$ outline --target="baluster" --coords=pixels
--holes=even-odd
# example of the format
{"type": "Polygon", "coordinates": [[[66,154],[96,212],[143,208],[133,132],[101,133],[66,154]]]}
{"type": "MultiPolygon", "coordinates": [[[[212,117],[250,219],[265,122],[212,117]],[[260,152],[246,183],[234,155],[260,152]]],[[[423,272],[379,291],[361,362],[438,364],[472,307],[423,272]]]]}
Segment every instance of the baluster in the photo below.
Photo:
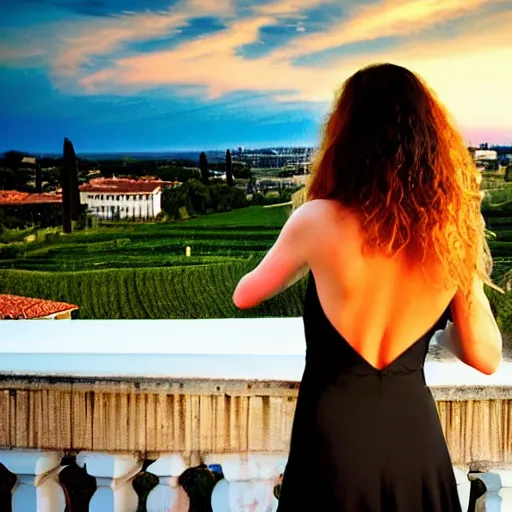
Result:
{"type": "Polygon", "coordinates": [[[157,486],[159,481],[157,476],[147,471],[146,469],[153,461],[144,460],[142,471],[132,480],[132,485],[139,498],[138,511],[147,512],[147,500],[153,489],[157,486]]]}
{"type": "Polygon", "coordinates": [[[81,467],[76,464],[76,459],[73,455],[60,462],[61,464],[68,463],[63,468],[59,474],[59,481],[65,492],[66,500],[66,510],[73,512],[89,512],[89,505],[92,498],[97,489],[96,479],[87,473],[86,467],[81,467]]]}
{"type": "MultiPolygon", "coordinates": [[[[279,498],[281,490],[282,483],[283,477],[283,473],[281,473],[278,478],[274,483],[273,490],[273,498],[274,496],[273,505],[271,511],[272,512],[276,512],[279,502],[279,498]]],[[[284,466],[283,468],[282,472],[283,470],[284,472],[284,466]]],[[[283,467],[285,464],[284,462],[283,467]]]]}
{"type": "Polygon", "coordinates": [[[139,498],[132,485],[132,480],[142,469],[143,462],[130,455],[117,455],[105,453],[83,452],[77,455],[76,459],[79,466],[85,466],[89,475],[96,477],[97,490],[90,501],[89,512],[137,512],[139,498]]]}
{"type": "Polygon", "coordinates": [[[0,510],[7,512],[12,512],[12,491],[17,481],[16,475],[7,469],[4,465],[0,463],[0,510]]]}
{"type": "Polygon", "coordinates": [[[63,454],[56,452],[33,450],[2,450],[0,454],[0,461],[8,470],[17,475],[17,480],[12,497],[12,512],[21,512],[35,511],[40,512],[63,512],[65,508],[65,499],[64,492],[58,481],[58,474],[63,467],[59,465],[63,454]]]}
{"type": "Polygon", "coordinates": [[[509,512],[512,508],[512,470],[493,470],[485,473],[473,473],[469,475],[470,480],[479,480],[485,484],[487,492],[476,501],[475,510],[481,512],[509,512]]]}
{"type": "Polygon", "coordinates": [[[277,480],[284,469],[286,462],[286,457],[264,454],[260,455],[252,454],[247,456],[235,455],[219,455],[209,457],[210,463],[216,462],[221,464],[225,478],[217,483],[212,494],[212,504],[213,512],[269,512],[277,507],[277,502],[273,492],[277,480]]]}
{"type": "Polygon", "coordinates": [[[454,466],[453,468],[457,485],[457,489],[462,509],[463,512],[467,512],[469,506],[471,486],[471,482],[468,477],[469,468],[465,468],[465,469],[454,466]]]}
{"type": "Polygon", "coordinates": [[[211,510],[212,493],[217,482],[217,475],[204,464],[199,465],[185,470],[178,479],[178,483],[188,495],[190,506],[190,511],[204,511],[211,510]]]}
{"type": "Polygon", "coordinates": [[[182,456],[178,454],[168,454],[161,456],[147,467],[147,472],[155,475],[159,478],[159,483],[150,493],[148,497],[146,506],[147,512],[188,512],[190,504],[189,498],[185,491],[178,483],[178,478],[187,468],[182,456]]]}

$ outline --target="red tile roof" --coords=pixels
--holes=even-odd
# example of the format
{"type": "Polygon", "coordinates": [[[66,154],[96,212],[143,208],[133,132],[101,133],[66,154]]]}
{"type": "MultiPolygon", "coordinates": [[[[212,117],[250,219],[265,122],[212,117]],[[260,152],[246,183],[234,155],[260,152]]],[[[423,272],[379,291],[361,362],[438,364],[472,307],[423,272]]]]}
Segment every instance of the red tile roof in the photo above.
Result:
{"type": "Polygon", "coordinates": [[[50,203],[58,204],[62,202],[62,195],[57,193],[33,193],[21,192],[13,190],[0,190],[0,205],[22,205],[50,203]]]}
{"type": "Polygon", "coordinates": [[[136,180],[125,178],[97,178],[91,180],[86,184],[80,186],[80,191],[85,192],[108,193],[120,193],[129,194],[150,193],[163,186],[166,182],[159,180],[136,180]]]}
{"type": "Polygon", "coordinates": [[[0,294],[0,319],[33,319],[42,318],[54,314],[77,310],[78,306],[61,302],[56,302],[48,300],[4,294],[0,294]]]}

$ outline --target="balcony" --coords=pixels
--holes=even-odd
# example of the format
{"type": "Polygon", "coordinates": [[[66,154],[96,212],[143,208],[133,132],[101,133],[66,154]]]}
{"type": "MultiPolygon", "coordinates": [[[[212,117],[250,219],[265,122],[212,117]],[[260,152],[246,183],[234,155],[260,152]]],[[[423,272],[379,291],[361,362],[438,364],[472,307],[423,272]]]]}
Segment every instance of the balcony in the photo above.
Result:
{"type": "MultiPolygon", "coordinates": [[[[304,365],[304,337],[301,318],[275,319],[91,321],[52,322],[36,321],[1,322],[2,354],[0,365],[0,510],[19,512],[110,512],[183,512],[211,505],[213,512],[268,512],[277,510],[280,477],[286,464],[290,431],[298,388],[304,365]]],[[[507,358],[493,376],[484,376],[454,359],[433,342],[424,372],[434,395],[454,466],[464,511],[487,510],[504,512],[512,510],[512,358],[507,358]]]]}

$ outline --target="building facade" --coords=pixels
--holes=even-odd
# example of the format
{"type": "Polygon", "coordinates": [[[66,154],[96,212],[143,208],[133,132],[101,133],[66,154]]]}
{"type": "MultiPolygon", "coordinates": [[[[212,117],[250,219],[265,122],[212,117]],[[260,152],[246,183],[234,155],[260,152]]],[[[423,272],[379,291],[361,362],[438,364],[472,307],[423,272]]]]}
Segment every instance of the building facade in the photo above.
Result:
{"type": "Polygon", "coordinates": [[[153,219],[162,211],[161,202],[162,190],[167,183],[159,180],[136,180],[121,178],[113,178],[105,179],[92,179],[89,183],[80,186],[80,198],[81,204],[87,204],[89,214],[102,218],[114,220],[123,219],[153,219]]]}

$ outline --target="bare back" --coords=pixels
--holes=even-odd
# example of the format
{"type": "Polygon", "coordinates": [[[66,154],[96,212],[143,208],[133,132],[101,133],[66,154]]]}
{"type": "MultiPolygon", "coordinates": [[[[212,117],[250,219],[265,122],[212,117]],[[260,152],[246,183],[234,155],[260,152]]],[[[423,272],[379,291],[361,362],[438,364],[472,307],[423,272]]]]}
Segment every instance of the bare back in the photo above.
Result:
{"type": "Polygon", "coordinates": [[[318,210],[317,229],[311,231],[310,250],[308,256],[308,263],[315,277],[319,299],[326,316],[333,326],[364,359],[375,368],[380,369],[390,364],[433,326],[450,303],[457,290],[439,286],[433,278],[438,270],[433,262],[425,262],[429,278],[426,277],[419,264],[413,266],[402,254],[392,258],[381,255],[369,257],[362,254],[362,233],[360,223],[355,214],[345,210],[338,202],[322,200],[323,206],[318,210]]]}

